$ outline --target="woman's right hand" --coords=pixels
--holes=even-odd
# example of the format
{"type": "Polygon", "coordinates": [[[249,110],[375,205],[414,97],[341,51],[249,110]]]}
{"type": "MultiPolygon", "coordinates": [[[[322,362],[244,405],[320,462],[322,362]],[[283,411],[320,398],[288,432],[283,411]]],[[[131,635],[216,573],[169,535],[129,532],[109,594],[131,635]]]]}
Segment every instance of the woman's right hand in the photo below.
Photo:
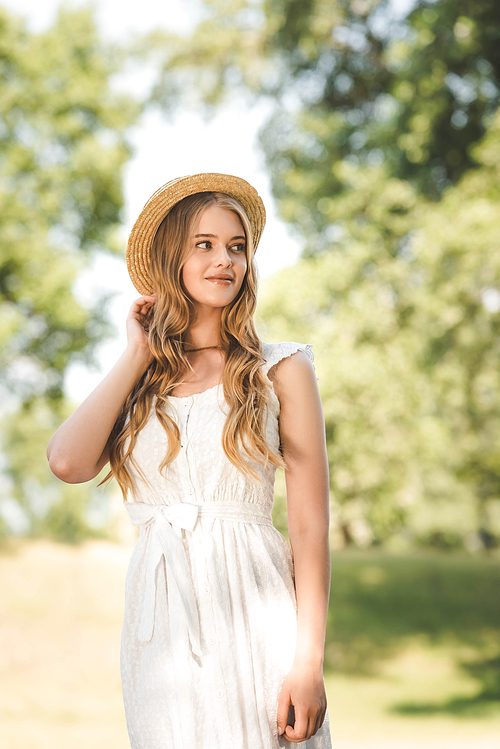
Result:
{"type": "Polygon", "coordinates": [[[130,347],[137,351],[143,352],[149,364],[154,360],[148,344],[148,327],[151,312],[156,301],[156,294],[155,294],[141,296],[133,302],[129,311],[126,322],[128,347],[130,347]]]}

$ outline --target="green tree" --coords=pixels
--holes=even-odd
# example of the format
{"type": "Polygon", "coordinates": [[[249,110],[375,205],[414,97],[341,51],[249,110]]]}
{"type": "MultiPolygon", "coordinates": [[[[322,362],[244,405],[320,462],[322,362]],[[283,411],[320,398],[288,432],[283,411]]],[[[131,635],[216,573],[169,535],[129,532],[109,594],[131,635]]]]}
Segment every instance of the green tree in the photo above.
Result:
{"type": "Polygon", "coordinates": [[[268,0],[265,13],[274,33],[269,35],[269,51],[279,59],[281,75],[276,86],[277,108],[262,137],[277,197],[287,197],[287,210],[298,177],[302,174],[310,192],[300,183],[299,203],[310,211],[311,228],[321,231],[325,222],[316,204],[323,195],[334,197],[345,190],[342,181],[329,167],[346,157],[360,166],[384,162],[393,176],[412,181],[422,193],[436,199],[447,185],[456,183],[460,176],[476,163],[468,148],[485,134],[487,116],[498,107],[500,71],[500,7],[492,0],[471,3],[466,0],[420,1],[407,17],[397,17],[397,4],[385,0],[326,3],[320,0],[303,3],[292,0],[268,0]],[[317,175],[314,181],[306,180],[313,170],[317,175]]]}
{"type": "Polygon", "coordinates": [[[0,367],[4,408],[2,435],[7,480],[3,499],[17,502],[32,533],[46,533],[48,523],[59,538],[76,540],[89,530],[83,518],[90,496],[88,489],[65,487],[51,475],[45,457],[46,441],[69,410],[63,395],[64,374],[69,363],[79,358],[91,363],[95,345],[111,332],[106,320],[108,295],[94,296],[93,306],[84,306],[73,294],[73,282],[97,252],[122,253],[118,237],[123,204],[122,183],[123,169],[130,155],[125,132],[141,112],[141,104],[113,89],[110,78],[124,65],[124,53],[101,40],[90,10],[60,11],[52,28],[42,34],[29,33],[23,21],[0,9],[0,318],[0,367]]]}
{"type": "Polygon", "coordinates": [[[333,513],[344,540],[365,544],[391,539],[447,547],[497,545],[500,533],[500,386],[498,371],[500,320],[500,260],[498,256],[500,229],[497,219],[500,163],[500,117],[497,113],[483,141],[473,149],[477,168],[466,173],[457,185],[446,190],[440,203],[422,200],[408,182],[389,177],[383,166],[360,170],[347,163],[340,166],[343,181],[351,186],[344,199],[357,207],[346,208],[334,201],[331,209],[355,217],[338,223],[337,238],[332,250],[305,257],[297,265],[280,272],[266,284],[258,312],[266,323],[265,332],[273,339],[295,339],[313,342],[317,355],[325,413],[333,499],[333,513]],[[394,238],[400,236],[400,250],[394,253],[394,238]]]}
{"type": "Polygon", "coordinates": [[[0,135],[0,193],[1,229],[0,291],[1,297],[0,365],[4,384],[25,401],[38,396],[61,399],[64,370],[78,351],[89,357],[94,346],[108,330],[105,324],[105,298],[96,301],[93,309],[84,308],[74,297],[71,287],[77,275],[96,251],[115,252],[122,251],[114,235],[119,226],[123,199],[121,181],[123,168],[130,154],[124,133],[139,114],[139,107],[130,97],[116,94],[110,87],[110,78],[119,68],[121,58],[100,40],[90,11],[61,11],[52,29],[42,34],[29,34],[21,20],[11,17],[0,8],[0,108],[2,116],[0,135]]]}
{"type": "Polygon", "coordinates": [[[345,480],[350,492],[340,490],[335,477],[346,465],[371,466],[364,445],[381,445],[374,463],[388,472],[384,482],[364,489],[362,517],[369,522],[375,541],[399,530],[424,542],[448,546],[468,540],[473,544],[496,545],[500,537],[500,459],[496,434],[499,427],[497,377],[499,264],[497,259],[498,229],[496,218],[499,143],[498,116],[500,11],[490,0],[474,4],[442,0],[432,3],[420,2],[406,19],[391,22],[388,3],[338,3],[333,11],[321,2],[267,4],[268,19],[279,18],[270,45],[282,63],[276,111],[261,137],[282,215],[304,235],[305,255],[318,256],[319,265],[330,262],[330,252],[338,257],[332,273],[342,278],[341,263],[352,272],[341,304],[331,294],[329,320],[337,334],[328,350],[344,367],[341,399],[347,399],[369,349],[373,346],[371,387],[358,391],[351,439],[330,428],[337,461],[332,461],[333,486],[344,500],[360,493],[359,483],[345,480]],[[376,413],[383,414],[383,423],[400,426],[394,443],[370,428],[376,413]],[[344,352],[341,341],[351,329],[353,349],[344,352]],[[384,339],[388,306],[392,310],[389,340],[384,339]],[[391,444],[397,444],[398,464],[393,466],[391,444]]]}
{"type": "Polygon", "coordinates": [[[324,195],[334,197],[345,189],[337,174],[331,172],[330,166],[346,158],[360,165],[387,163],[392,176],[413,181],[424,194],[434,199],[475,163],[469,148],[485,134],[487,118],[498,106],[500,86],[500,9],[494,0],[436,0],[419,0],[408,15],[398,13],[398,2],[386,0],[204,0],[205,17],[190,39],[173,40],[156,33],[148,42],[164,54],[154,98],[169,103],[172,91],[189,93],[184,102],[192,101],[194,88],[204,103],[211,106],[236,89],[275,104],[262,138],[276,195],[282,205],[284,217],[302,227],[306,234],[324,229],[324,220],[315,203],[324,195]],[[303,210],[296,215],[292,211],[292,196],[296,195],[303,210]],[[308,209],[309,223],[304,220],[308,209]]]}

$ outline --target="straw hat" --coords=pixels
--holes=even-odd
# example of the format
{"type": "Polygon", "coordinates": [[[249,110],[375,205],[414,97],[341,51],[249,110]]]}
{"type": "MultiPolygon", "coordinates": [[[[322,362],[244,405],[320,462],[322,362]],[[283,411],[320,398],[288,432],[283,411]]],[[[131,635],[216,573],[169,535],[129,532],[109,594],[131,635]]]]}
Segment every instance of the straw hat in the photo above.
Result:
{"type": "Polygon", "coordinates": [[[127,267],[134,286],[142,294],[150,295],[153,291],[153,283],[149,272],[150,264],[150,247],[159,225],[174,205],[189,195],[201,192],[222,192],[235,198],[245,210],[252,230],[254,252],[257,248],[265,223],[266,215],[262,200],[255,189],[246,181],[236,176],[214,173],[203,173],[175,179],[160,187],[147,202],[135,223],[129,237],[126,254],[127,267]]]}

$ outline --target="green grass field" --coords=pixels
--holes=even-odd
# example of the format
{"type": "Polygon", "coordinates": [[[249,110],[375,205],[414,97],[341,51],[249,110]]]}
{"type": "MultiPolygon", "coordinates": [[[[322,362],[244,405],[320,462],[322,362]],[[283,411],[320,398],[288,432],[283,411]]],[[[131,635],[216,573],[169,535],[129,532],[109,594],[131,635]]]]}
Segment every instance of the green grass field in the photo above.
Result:
{"type": "MultiPolygon", "coordinates": [[[[352,551],[333,554],[332,593],[328,631],[326,678],[333,746],[342,749],[500,749],[500,566],[498,561],[472,558],[465,555],[417,554],[398,556],[381,551],[352,551]]],[[[125,574],[132,547],[103,542],[88,542],[79,547],[18,539],[7,542],[0,551],[1,594],[0,599],[0,723],[0,749],[129,749],[121,696],[119,654],[125,574]]]]}

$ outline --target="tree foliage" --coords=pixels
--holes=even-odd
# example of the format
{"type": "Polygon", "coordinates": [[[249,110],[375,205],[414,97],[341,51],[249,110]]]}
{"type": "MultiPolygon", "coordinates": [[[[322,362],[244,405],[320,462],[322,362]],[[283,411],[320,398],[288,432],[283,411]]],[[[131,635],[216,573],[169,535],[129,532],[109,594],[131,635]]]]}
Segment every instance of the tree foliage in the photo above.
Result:
{"type": "MultiPolygon", "coordinates": [[[[469,148],[485,134],[487,117],[497,109],[500,89],[500,10],[495,0],[434,0],[420,0],[406,17],[398,11],[398,2],[386,0],[204,0],[206,16],[189,40],[171,40],[157,34],[148,41],[156,49],[162,49],[164,62],[153,97],[161,101],[163,92],[189,93],[182,101],[189,102],[195,89],[204,103],[215,104],[237,88],[276,105],[263,137],[275,194],[281,201],[293,194],[296,176],[307,178],[314,169],[315,179],[309,179],[310,196],[301,183],[299,199],[317,219],[312,225],[318,231],[325,221],[316,212],[316,202],[322,195],[337,196],[344,188],[338,174],[332,173],[331,166],[346,158],[364,166],[384,162],[395,177],[413,181],[424,194],[436,200],[445,187],[456,182],[475,163],[469,148]]],[[[285,218],[301,225],[301,218],[287,214],[285,218]]]]}
{"type": "Polygon", "coordinates": [[[20,514],[28,532],[74,541],[94,532],[85,519],[91,496],[87,487],[65,487],[50,472],[44,453],[48,439],[69,410],[63,394],[64,375],[68,364],[77,357],[90,362],[95,345],[110,333],[106,305],[108,296],[94,294],[93,306],[81,304],[72,291],[76,278],[96,252],[122,252],[116,234],[121,222],[123,168],[130,155],[125,130],[136,120],[141,108],[131,97],[116,93],[111,80],[124,61],[120,52],[101,41],[90,10],[61,11],[51,29],[38,35],[28,32],[23,21],[0,9],[0,338],[0,366],[3,402],[2,440],[5,472],[3,501],[20,514]]]}
{"type": "MultiPolygon", "coordinates": [[[[344,184],[329,167],[347,157],[361,166],[384,162],[393,176],[414,182],[422,193],[436,199],[447,185],[455,183],[475,162],[468,148],[485,134],[487,116],[498,106],[500,70],[500,9],[494,0],[418,2],[408,17],[397,17],[397,4],[384,0],[329,3],[317,0],[304,3],[285,0],[270,0],[266,4],[267,16],[275,27],[268,46],[280,61],[285,72],[277,85],[278,107],[264,138],[277,194],[294,192],[287,178],[296,173],[308,175],[314,167],[317,177],[313,194],[300,197],[307,204],[322,194],[334,196],[342,192],[344,184]]],[[[315,226],[323,224],[320,215],[315,226]]]]}
{"type": "Polygon", "coordinates": [[[498,246],[500,230],[497,220],[500,133],[498,121],[473,154],[481,167],[469,173],[437,203],[421,201],[408,183],[388,177],[383,166],[360,171],[346,165],[343,179],[351,183],[350,197],[362,209],[363,220],[345,220],[332,250],[303,258],[296,266],[281,271],[266,283],[258,311],[270,339],[312,341],[316,352],[325,415],[332,490],[332,508],[340,542],[379,543],[392,539],[396,543],[422,543],[447,547],[493,545],[500,534],[500,384],[498,370],[500,311],[498,246]],[[394,254],[394,235],[407,238],[394,254]]]}
{"type": "Polygon", "coordinates": [[[102,298],[92,310],[82,306],[72,294],[73,281],[94,251],[119,251],[114,234],[119,225],[123,202],[121,174],[130,152],[123,133],[138,115],[138,106],[128,97],[115,94],[110,87],[110,76],[119,68],[119,59],[101,42],[89,11],[61,11],[53,28],[42,34],[30,34],[22,22],[0,9],[0,191],[1,229],[0,292],[1,296],[0,363],[4,383],[25,401],[38,396],[61,399],[64,370],[77,351],[88,355],[107,330],[102,298]]]}

